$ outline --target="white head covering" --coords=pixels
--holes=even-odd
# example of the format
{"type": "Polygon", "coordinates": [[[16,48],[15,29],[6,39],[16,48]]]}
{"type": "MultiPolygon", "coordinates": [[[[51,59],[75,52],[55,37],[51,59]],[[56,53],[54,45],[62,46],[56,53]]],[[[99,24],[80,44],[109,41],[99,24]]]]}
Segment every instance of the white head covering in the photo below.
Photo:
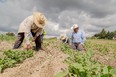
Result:
{"type": "Polygon", "coordinates": [[[74,24],[71,28],[71,29],[75,29],[79,27],[77,24],[74,24]]]}
{"type": "Polygon", "coordinates": [[[66,34],[65,33],[60,35],[60,39],[63,40],[67,38],[66,34]]]}

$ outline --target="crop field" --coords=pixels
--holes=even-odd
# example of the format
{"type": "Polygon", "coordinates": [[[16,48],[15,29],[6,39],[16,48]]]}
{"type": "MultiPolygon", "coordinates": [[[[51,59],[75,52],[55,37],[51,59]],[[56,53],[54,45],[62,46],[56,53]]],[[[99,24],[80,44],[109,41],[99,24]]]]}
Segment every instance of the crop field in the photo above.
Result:
{"type": "MultiPolygon", "coordinates": [[[[45,49],[38,52],[36,52],[32,50],[27,51],[25,48],[25,44],[22,45],[20,49],[16,50],[13,50],[12,48],[15,41],[15,37],[12,36],[0,35],[0,77],[116,77],[116,40],[91,39],[87,39],[85,44],[87,51],[78,51],[71,49],[71,45],[62,44],[59,40],[55,38],[45,39],[44,40],[43,46],[41,46],[45,49]]],[[[34,45],[32,41],[32,46],[34,45]]]]}

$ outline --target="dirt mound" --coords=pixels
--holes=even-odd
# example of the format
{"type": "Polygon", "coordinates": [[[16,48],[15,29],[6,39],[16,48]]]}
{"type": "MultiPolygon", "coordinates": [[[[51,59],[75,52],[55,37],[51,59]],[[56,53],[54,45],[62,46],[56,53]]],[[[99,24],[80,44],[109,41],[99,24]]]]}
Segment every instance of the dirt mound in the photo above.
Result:
{"type": "Polygon", "coordinates": [[[54,77],[54,76],[58,71],[62,71],[61,70],[66,68],[66,64],[65,66],[63,62],[64,60],[65,58],[66,60],[66,56],[60,53],[57,54],[53,56],[46,56],[44,55],[48,55],[42,51],[38,53],[33,57],[29,59],[28,59],[18,66],[13,68],[8,68],[10,69],[5,70],[3,74],[1,74],[1,77],[54,77]]]}
{"type": "Polygon", "coordinates": [[[11,42],[3,41],[1,41],[0,44],[0,51],[2,51],[8,49],[12,49],[13,47],[11,46],[13,46],[11,42]]]}
{"type": "Polygon", "coordinates": [[[59,50],[55,48],[53,50],[53,46],[50,46],[46,48],[45,51],[42,51],[42,50],[36,53],[35,54],[34,56],[26,60],[22,63],[17,65],[17,67],[11,68],[6,69],[1,75],[0,73],[0,77],[55,77],[55,73],[56,74],[64,69],[68,68],[67,67],[63,62],[67,57],[67,55],[66,55],[59,50]]]}
{"type": "Polygon", "coordinates": [[[98,53],[95,54],[93,58],[95,58],[93,59],[101,63],[102,64],[109,65],[113,67],[116,67],[116,59],[115,58],[111,58],[116,55],[115,53],[111,52],[110,52],[106,55],[98,53]]]}

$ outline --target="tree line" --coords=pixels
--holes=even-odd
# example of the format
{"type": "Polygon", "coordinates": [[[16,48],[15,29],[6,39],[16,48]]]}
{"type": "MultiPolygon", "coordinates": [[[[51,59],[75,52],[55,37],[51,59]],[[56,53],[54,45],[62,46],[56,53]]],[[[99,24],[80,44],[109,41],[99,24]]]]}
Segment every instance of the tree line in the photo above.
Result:
{"type": "Polygon", "coordinates": [[[96,34],[94,34],[92,38],[103,39],[116,39],[116,30],[114,31],[106,31],[104,28],[101,30],[102,31],[96,34]]]}

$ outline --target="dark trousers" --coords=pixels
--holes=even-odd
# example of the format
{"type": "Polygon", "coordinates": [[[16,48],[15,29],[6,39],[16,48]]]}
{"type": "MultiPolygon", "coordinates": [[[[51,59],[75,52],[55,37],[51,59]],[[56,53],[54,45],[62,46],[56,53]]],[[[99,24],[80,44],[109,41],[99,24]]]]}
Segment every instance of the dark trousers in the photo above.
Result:
{"type": "Polygon", "coordinates": [[[81,51],[86,51],[85,46],[80,43],[74,43],[74,47],[75,45],[74,49],[81,51]]]}
{"type": "MultiPolygon", "coordinates": [[[[25,36],[24,37],[24,33],[18,33],[18,37],[14,45],[13,49],[18,49],[21,45],[23,41],[25,36]]],[[[41,50],[41,45],[43,41],[43,35],[39,35],[35,40],[36,48],[35,48],[37,52],[40,48],[41,50]]],[[[33,37],[37,34],[31,31],[33,37]]]]}
{"type": "Polygon", "coordinates": [[[65,39],[61,41],[64,43],[69,44],[70,42],[70,40],[68,38],[67,40],[65,39]]]}
{"type": "Polygon", "coordinates": [[[75,48],[78,49],[80,43],[74,43],[75,48]]]}

